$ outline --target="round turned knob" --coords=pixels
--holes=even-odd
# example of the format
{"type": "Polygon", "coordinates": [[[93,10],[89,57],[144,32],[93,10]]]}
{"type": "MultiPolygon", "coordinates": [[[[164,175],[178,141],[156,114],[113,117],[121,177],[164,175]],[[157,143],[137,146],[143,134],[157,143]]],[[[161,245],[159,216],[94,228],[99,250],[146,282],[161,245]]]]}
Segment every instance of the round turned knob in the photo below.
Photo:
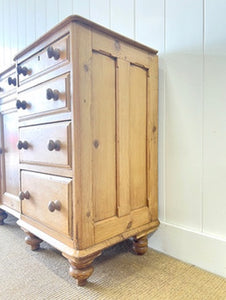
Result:
{"type": "Polygon", "coordinates": [[[58,200],[54,200],[56,201],[50,201],[48,204],[48,209],[50,212],[54,212],[56,210],[60,211],[61,209],[61,202],[58,200]]]}
{"type": "Polygon", "coordinates": [[[1,147],[0,149],[0,154],[4,153],[3,152],[3,149],[1,147]]]}
{"type": "Polygon", "coordinates": [[[22,108],[24,111],[27,107],[28,106],[26,101],[22,101],[18,100],[16,102],[16,108],[18,109],[22,108]]]}
{"type": "Polygon", "coordinates": [[[27,141],[21,142],[23,141],[18,141],[17,147],[19,150],[23,149],[27,150],[25,149],[28,149],[29,145],[27,141]]]}
{"type": "Polygon", "coordinates": [[[59,91],[57,90],[53,90],[50,88],[49,87],[46,91],[46,97],[49,101],[50,99],[57,100],[59,99],[59,91]]]}
{"type": "Polygon", "coordinates": [[[8,77],[8,83],[9,85],[13,85],[16,86],[16,78],[8,77]]]}
{"type": "Polygon", "coordinates": [[[3,88],[0,87],[0,92],[3,92],[4,91],[3,88]]]}
{"type": "Polygon", "coordinates": [[[54,57],[55,60],[58,60],[60,57],[60,50],[56,48],[55,49],[51,46],[50,45],[47,49],[47,54],[49,59],[50,58],[54,57]]]}
{"type": "Polygon", "coordinates": [[[57,140],[54,142],[53,140],[49,140],[48,146],[48,150],[51,151],[55,150],[57,151],[61,150],[60,149],[61,144],[59,140],[57,140]]]}
{"type": "Polygon", "coordinates": [[[29,199],[30,197],[30,193],[28,191],[24,192],[21,191],[19,194],[19,196],[18,196],[20,200],[29,199]]]}
{"type": "Polygon", "coordinates": [[[17,71],[19,75],[22,74],[25,76],[27,75],[29,71],[27,67],[21,67],[19,64],[17,67],[17,71]]]}

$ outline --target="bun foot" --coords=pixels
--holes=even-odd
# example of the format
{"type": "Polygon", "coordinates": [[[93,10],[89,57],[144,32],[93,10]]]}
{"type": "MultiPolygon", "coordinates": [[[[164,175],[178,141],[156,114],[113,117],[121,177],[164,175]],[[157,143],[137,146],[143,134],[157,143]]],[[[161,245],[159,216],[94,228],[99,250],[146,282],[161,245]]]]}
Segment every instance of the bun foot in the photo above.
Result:
{"type": "Polygon", "coordinates": [[[37,237],[30,232],[22,228],[27,235],[25,238],[26,245],[27,244],[31,246],[31,250],[34,251],[39,249],[40,247],[40,243],[43,241],[37,237]]]}
{"type": "Polygon", "coordinates": [[[63,254],[68,260],[70,264],[69,273],[74,279],[75,277],[78,286],[83,286],[87,283],[87,279],[91,276],[94,270],[93,266],[91,265],[94,259],[102,253],[100,252],[96,252],[96,253],[89,255],[85,257],[71,257],[64,253],[63,254]]]}
{"type": "Polygon", "coordinates": [[[146,253],[148,248],[148,243],[147,236],[143,236],[145,237],[142,237],[138,239],[134,238],[133,244],[133,248],[134,252],[138,255],[142,255],[146,253]]]}
{"type": "Polygon", "coordinates": [[[8,216],[8,215],[4,210],[0,209],[0,225],[4,225],[4,221],[8,216]]]}

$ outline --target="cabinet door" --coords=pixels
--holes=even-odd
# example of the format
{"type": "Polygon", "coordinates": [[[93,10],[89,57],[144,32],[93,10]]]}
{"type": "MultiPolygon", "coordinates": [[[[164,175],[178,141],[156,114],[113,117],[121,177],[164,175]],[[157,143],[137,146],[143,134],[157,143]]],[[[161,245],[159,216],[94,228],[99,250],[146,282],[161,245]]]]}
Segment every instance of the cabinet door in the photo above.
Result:
{"type": "Polygon", "coordinates": [[[17,211],[21,210],[20,209],[20,204],[18,199],[19,187],[19,171],[18,164],[19,160],[17,147],[18,137],[17,112],[14,108],[1,112],[1,128],[0,132],[1,136],[1,171],[1,203],[17,211]]]}

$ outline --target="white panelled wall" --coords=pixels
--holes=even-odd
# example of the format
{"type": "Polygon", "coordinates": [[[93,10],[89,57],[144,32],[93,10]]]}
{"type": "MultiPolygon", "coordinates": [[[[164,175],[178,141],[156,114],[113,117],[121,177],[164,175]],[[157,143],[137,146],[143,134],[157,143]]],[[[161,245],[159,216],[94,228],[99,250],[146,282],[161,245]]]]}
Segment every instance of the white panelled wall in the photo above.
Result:
{"type": "Polygon", "coordinates": [[[11,64],[14,54],[42,35],[60,21],[71,14],[79,14],[120,33],[159,50],[159,213],[161,226],[149,239],[150,246],[185,261],[226,277],[226,37],[226,1],[222,0],[81,0],[0,0],[0,69],[2,70],[11,64]]]}

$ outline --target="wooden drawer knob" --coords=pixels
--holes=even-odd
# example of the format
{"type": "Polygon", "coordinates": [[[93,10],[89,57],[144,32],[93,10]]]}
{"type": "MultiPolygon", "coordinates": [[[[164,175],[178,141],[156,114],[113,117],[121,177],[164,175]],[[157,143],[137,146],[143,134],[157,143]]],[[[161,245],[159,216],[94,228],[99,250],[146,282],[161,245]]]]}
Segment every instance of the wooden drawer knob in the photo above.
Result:
{"type": "Polygon", "coordinates": [[[49,87],[46,91],[46,98],[49,100],[54,99],[52,100],[56,100],[55,101],[59,99],[59,91],[57,90],[53,90],[50,88],[49,87]]]}
{"type": "Polygon", "coordinates": [[[47,54],[49,59],[50,58],[54,57],[55,60],[58,60],[60,57],[60,50],[56,48],[55,49],[51,46],[50,45],[47,49],[47,54]]]}
{"type": "Polygon", "coordinates": [[[23,149],[27,150],[29,146],[28,142],[27,141],[21,142],[23,141],[18,141],[17,147],[19,150],[23,149]]]}
{"type": "Polygon", "coordinates": [[[17,71],[19,75],[22,74],[25,76],[29,73],[29,71],[27,67],[21,67],[19,64],[17,67],[17,71]]]}
{"type": "Polygon", "coordinates": [[[16,78],[8,77],[8,84],[11,85],[16,86],[16,78]]]}
{"type": "Polygon", "coordinates": [[[26,101],[22,101],[18,100],[16,102],[16,108],[18,109],[22,108],[24,111],[27,107],[28,106],[26,101]]]}
{"type": "Polygon", "coordinates": [[[4,91],[3,88],[0,87],[0,92],[3,92],[4,91]]]}
{"type": "Polygon", "coordinates": [[[51,151],[55,150],[58,151],[60,150],[61,146],[61,144],[59,140],[57,140],[54,142],[53,140],[49,140],[48,146],[48,150],[51,151]]]}
{"type": "Polygon", "coordinates": [[[29,199],[30,197],[30,193],[28,191],[24,192],[21,191],[19,194],[19,196],[18,196],[20,200],[29,199]]]}
{"type": "Polygon", "coordinates": [[[1,147],[0,149],[0,154],[4,153],[3,152],[3,149],[1,147]]]}
{"type": "Polygon", "coordinates": [[[61,202],[58,200],[54,200],[56,201],[50,201],[48,204],[48,209],[50,212],[54,212],[56,210],[60,211],[61,209],[61,202]]]}

